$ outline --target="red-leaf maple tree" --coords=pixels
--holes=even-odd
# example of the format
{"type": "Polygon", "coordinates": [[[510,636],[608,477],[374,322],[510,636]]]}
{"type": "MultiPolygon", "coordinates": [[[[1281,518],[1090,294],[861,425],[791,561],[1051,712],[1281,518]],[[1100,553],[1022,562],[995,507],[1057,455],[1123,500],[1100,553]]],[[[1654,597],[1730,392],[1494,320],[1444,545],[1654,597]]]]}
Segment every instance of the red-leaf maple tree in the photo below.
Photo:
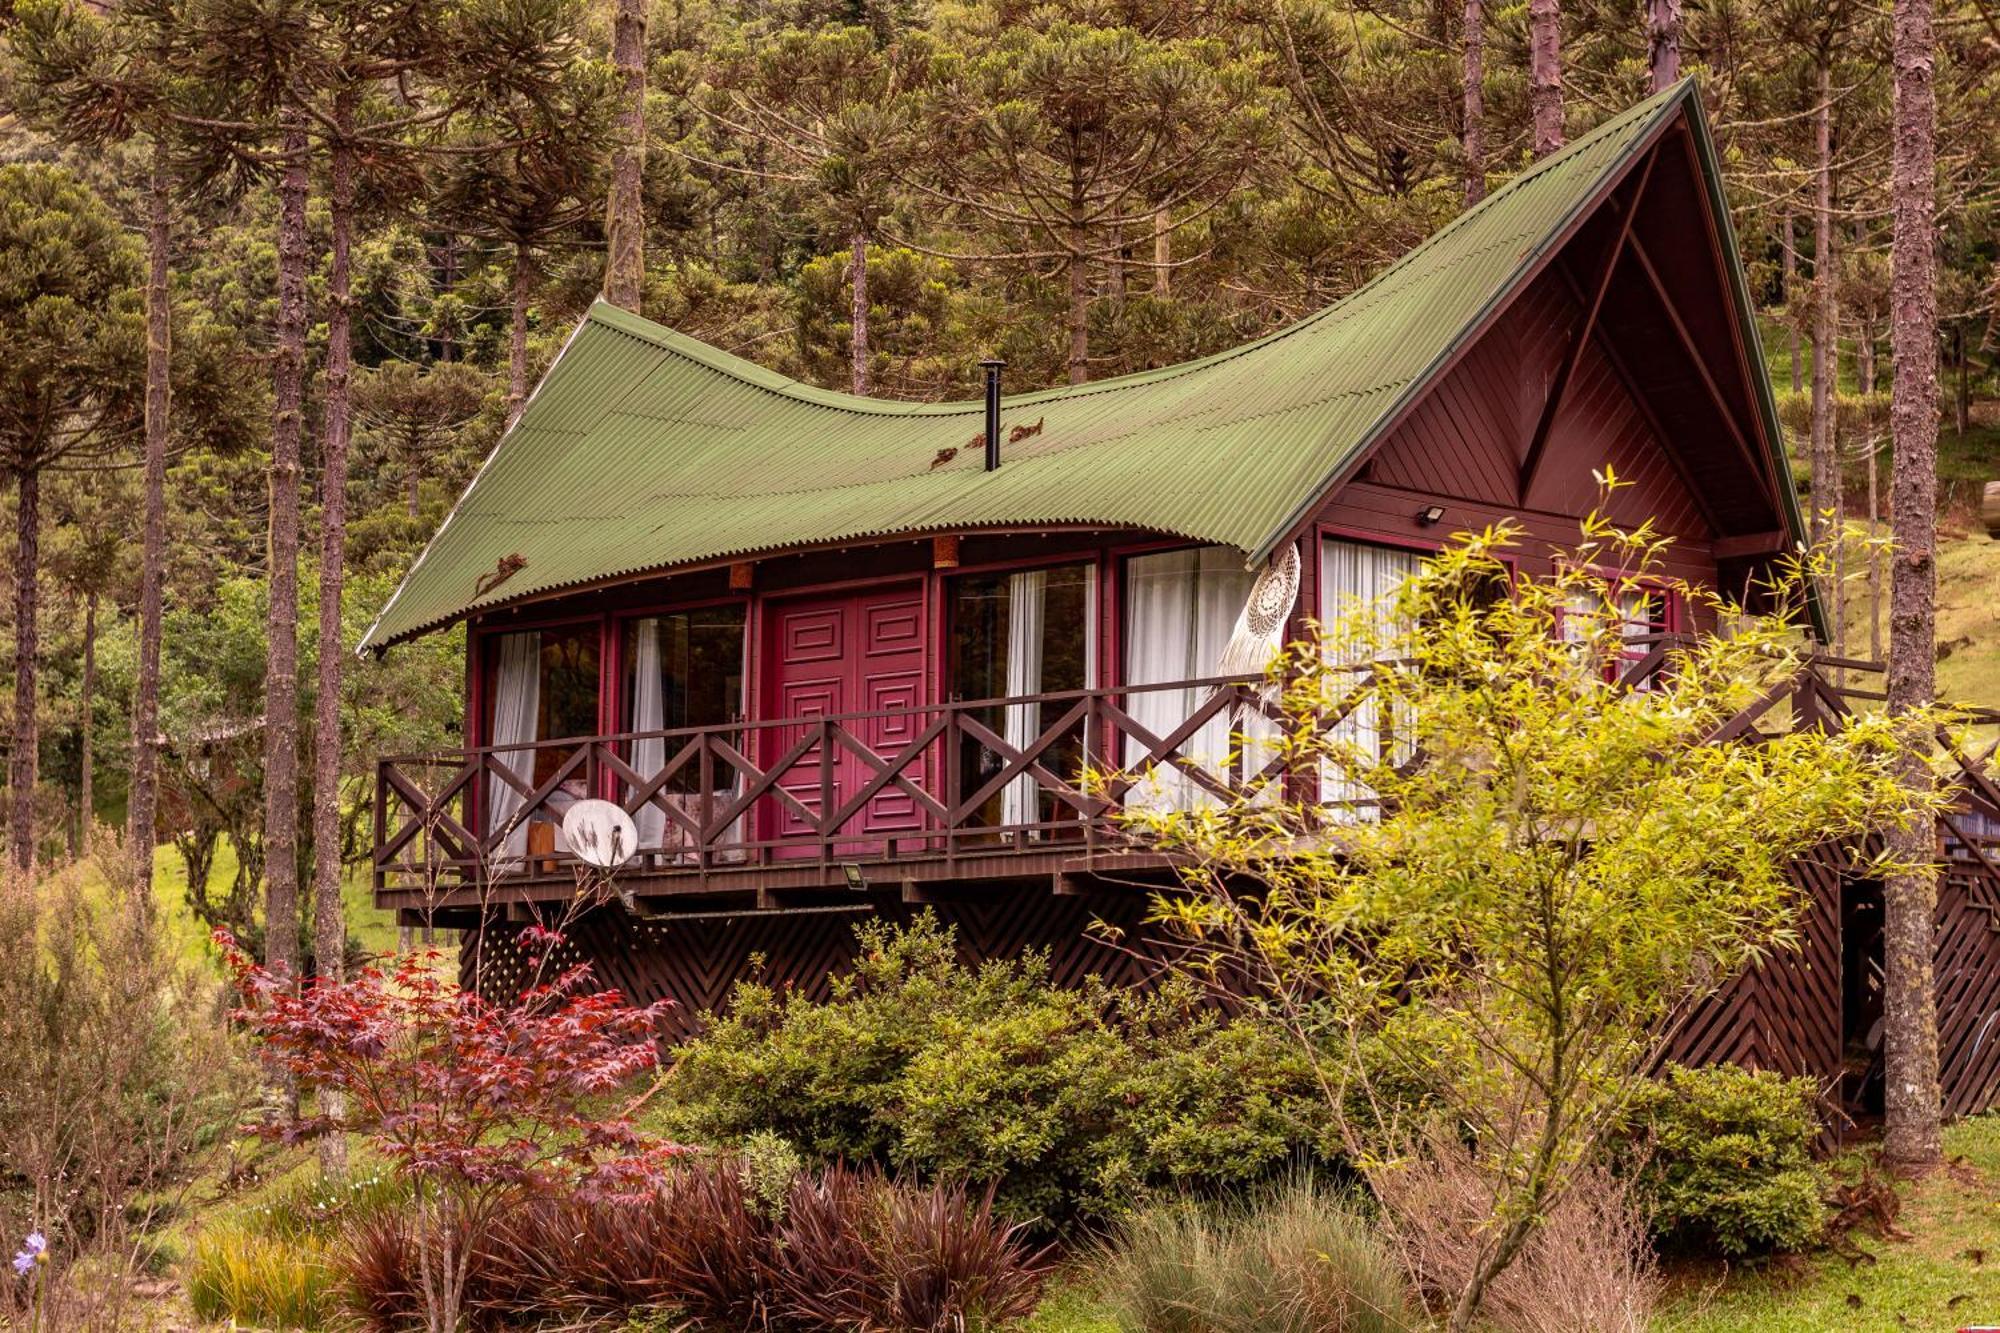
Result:
{"type": "MultiPolygon", "coordinates": [[[[617,1092],[659,1065],[655,1035],[667,1002],[633,1007],[616,990],[590,991],[587,965],[526,989],[513,1004],[495,1004],[446,980],[435,953],[406,953],[391,972],[368,967],[346,982],[319,979],[297,988],[284,968],[263,968],[246,955],[225,930],[216,935],[242,1001],[232,1016],[255,1035],[265,1059],[293,1078],[303,1093],[342,1092],[339,1114],[314,1114],[256,1128],[259,1133],[293,1142],[335,1133],[364,1132],[412,1185],[419,1210],[419,1271],[429,1327],[440,1332],[458,1326],[473,1240],[495,1214],[524,1191],[561,1191],[592,1199],[636,1199],[653,1191],[682,1147],[639,1132],[630,1115],[637,1101],[615,1102],[617,1092]]],[[[561,940],[557,933],[531,928],[522,939],[549,948],[561,940]]]]}

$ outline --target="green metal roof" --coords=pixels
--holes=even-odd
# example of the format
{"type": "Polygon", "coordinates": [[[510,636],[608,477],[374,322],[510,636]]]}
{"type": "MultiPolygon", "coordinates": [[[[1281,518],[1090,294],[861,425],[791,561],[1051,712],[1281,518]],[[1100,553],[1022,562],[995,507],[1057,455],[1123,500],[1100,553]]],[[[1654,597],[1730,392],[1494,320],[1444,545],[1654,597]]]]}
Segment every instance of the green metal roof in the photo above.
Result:
{"type": "Polygon", "coordinates": [[[362,642],[376,649],[484,608],[581,584],[815,543],[1015,524],[1084,524],[1147,529],[1235,547],[1260,560],[1364,453],[1398,409],[1420,391],[1487,313],[1511,295],[1540,258],[1686,104],[1707,150],[1692,83],[1683,83],[1615,117],[1507,183],[1338,304],[1256,341],[1199,361],[1088,384],[1008,397],[1002,405],[1003,466],[982,470],[982,402],[918,404],[868,399],[805,385],[601,302],[592,309],[362,642]],[[519,571],[482,596],[479,581],[511,554],[523,558],[519,571]],[[1005,432],[1041,422],[1041,430],[1015,444],[1005,432]]]}

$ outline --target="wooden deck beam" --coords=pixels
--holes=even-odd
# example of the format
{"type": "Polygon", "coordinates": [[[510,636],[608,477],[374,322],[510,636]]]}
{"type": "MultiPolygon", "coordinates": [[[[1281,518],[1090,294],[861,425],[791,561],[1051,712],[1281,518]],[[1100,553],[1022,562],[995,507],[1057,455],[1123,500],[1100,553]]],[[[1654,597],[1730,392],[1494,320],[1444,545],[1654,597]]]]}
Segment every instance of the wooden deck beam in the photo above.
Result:
{"type": "Polygon", "coordinates": [[[1661,306],[1682,347],[1694,365],[1698,376],[1751,474],[1756,479],[1760,494],[1775,512],[1780,512],[1765,468],[1738,424],[1668,289],[1642,241],[1635,235],[1630,238],[1632,252],[1661,306]]]}

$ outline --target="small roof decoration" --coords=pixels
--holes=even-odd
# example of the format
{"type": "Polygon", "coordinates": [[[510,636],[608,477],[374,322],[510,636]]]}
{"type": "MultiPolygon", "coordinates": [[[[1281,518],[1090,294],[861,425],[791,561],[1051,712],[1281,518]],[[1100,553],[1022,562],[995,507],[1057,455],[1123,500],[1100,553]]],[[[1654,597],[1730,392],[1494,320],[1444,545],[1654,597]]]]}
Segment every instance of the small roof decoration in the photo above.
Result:
{"type": "MultiPolygon", "coordinates": [[[[1539,262],[1684,110],[1690,120],[1726,245],[1730,245],[1714,155],[1690,81],[1619,114],[1519,175],[1339,303],[1253,342],[1198,361],[1086,384],[1009,397],[1003,404],[1004,464],[992,473],[982,468],[983,402],[909,403],[869,399],[809,386],[600,302],[581,321],[534,394],[362,641],[376,650],[487,608],[582,585],[814,544],[1030,524],[1132,527],[1235,547],[1258,566],[1362,459],[1400,410],[1422,392],[1487,316],[1524,286],[1539,262]]],[[[1767,439],[1780,440],[1766,385],[1758,388],[1767,439]]]]}

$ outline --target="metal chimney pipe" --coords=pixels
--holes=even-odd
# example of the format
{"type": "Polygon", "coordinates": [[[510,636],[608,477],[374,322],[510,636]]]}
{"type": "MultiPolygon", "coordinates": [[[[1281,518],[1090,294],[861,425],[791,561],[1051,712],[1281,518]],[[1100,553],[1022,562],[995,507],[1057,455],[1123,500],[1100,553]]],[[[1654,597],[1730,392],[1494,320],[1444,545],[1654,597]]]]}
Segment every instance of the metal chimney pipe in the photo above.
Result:
{"type": "Polygon", "coordinates": [[[984,471],[995,471],[1000,465],[1000,373],[1006,363],[999,359],[986,359],[979,362],[985,371],[985,448],[984,471]]]}

